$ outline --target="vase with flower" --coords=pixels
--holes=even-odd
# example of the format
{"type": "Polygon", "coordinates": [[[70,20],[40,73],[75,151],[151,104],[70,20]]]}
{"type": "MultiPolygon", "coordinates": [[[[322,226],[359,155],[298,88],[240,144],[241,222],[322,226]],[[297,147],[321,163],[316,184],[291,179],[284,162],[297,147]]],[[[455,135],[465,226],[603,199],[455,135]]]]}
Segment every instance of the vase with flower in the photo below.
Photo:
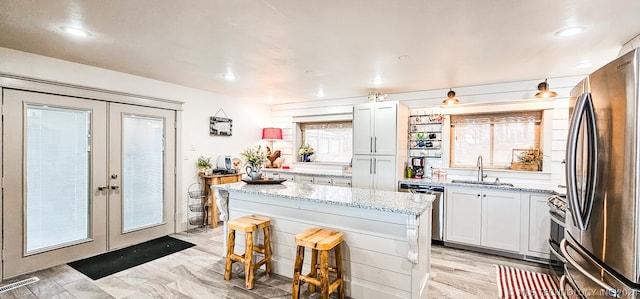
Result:
{"type": "Polygon", "coordinates": [[[261,147],[258,146],[254,148],[248,148],[243,151],[241,155],[245,162],[245,171],[249,177],[253,180],[259,180],[262,176],[261,169],[266,159],[266,155],[261,151],[261,147]]]}
{"type": "Polygon", "coordinates": [[[315,150],[308,144],[306,144],[301,146],[298,152],[299,156],[301,157],[301,161],[304,162],[311,162],[311,155],[315,153],[315,150]]]}

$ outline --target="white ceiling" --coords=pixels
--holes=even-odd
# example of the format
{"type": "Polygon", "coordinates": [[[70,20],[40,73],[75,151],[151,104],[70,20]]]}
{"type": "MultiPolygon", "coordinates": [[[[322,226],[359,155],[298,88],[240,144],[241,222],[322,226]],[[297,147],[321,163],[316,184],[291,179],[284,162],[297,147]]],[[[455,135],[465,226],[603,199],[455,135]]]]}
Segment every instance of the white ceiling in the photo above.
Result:
{"type": "Polygon", "coordinates": [[[640,1],[636,0],[515,0],[325,0],[321,1],[287,0],[192,0],[185,1],[127,0],[102,1],[97,0],[0,0],[0,46],[146,77],[244,99],[266,102],[270,95],[275,103],[363,96],[372,91],[392,93],[586,74],[617,56],[620,47],[640,33],[640,1]],[[77,26],[92,32],[89,38],[69,37],[60,30],[60,26],[77,26]],[[557,30],[576,25],[586,28],[582,35],[562,38],[554,35],[557,30]],[[233,71],[239,77],[234,81],[226,81],[220,74],[233,71]],[[586,60],[593,65],[584,70],[575,67],[586,60]],[[379,86],[371,83],[377,76],[383,81],[379,86]],[[321,87],[325,97],[315,95],[321,87]]]}

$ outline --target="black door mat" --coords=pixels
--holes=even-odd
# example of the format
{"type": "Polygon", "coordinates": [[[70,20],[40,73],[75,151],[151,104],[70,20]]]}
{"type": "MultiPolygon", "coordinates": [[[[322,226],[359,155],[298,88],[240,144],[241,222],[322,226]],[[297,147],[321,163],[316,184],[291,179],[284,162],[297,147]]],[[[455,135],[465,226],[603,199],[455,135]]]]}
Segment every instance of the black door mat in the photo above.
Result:
{"type": "Polygon", "coordinates": [[[135,245],[81,260],[69,263],[68,265],[94,280],[96,280],[113,274],[180,251],[196,245],[194,244],[167,236],[159,238],[135,245]]]}

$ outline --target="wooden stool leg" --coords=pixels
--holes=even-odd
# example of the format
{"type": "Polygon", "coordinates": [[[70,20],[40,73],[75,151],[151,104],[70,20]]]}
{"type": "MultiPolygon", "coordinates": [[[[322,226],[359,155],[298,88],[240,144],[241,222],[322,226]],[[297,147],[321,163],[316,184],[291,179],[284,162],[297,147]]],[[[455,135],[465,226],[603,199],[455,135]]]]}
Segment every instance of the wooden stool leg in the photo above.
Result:
{"type": "Polygon", "coordinates": [[[245,232],[245,239],[246,247],[244,260],[245,270],[245,284],[247,289],[253,289],[254,285],[254,278],[253,255],[253,237],[252,232],[245,232]]]}
{"type": "Polygon", "coordinates": [[[234,251],[235,241],[235,230],[231,229],[229,229],[228,233],[226,260],[225,267],[224,280],[230,280],[231,276],[232,265],[233,261],[231,259],[231,255],[232,255],[234,251]]]}
{"type": "Polygon", "coordinates": [[[328,250],[322,250],[320,254],[320,271],[321,293],[321,298],[324,299],[328,299],[329,297],[329,274],[328,267],[329,269],[328,260],[328,250]]]}
{"type": "Polygon", "coordinates": [[[339,279],[340,283],[340,284],[338,288],[339,296],[340,299],[344,299],[345,297],[345,290],[344,283],[343,270],[342,263],[343,263],[341,251],[341,244],[339,244],[335,247],[336,269],[337,279],[339,279]]]}
{"type": "Polygon", "coordinates": [[[297,246],[297,251],[296,258],[294,266],[293,285],[292,290],[292,299],[298,299],[300,294],[300,278],[304,256],[304,252],[305,248],[304,246],[297,246]]]}
{"type": "MultiPolygon", "coordinates": [[[[308,275],[306,276],[313,278],[318,278],[318,250],[314,249],[312,249],[312,254],[310,266],[310,271],[308,275]]],[[[308,288],[310,293],[312,293],[316,291],[316,287],[313,283],[309,283],[308,288]]]]}
{"type": "Polygon", "coordinates": [[[263,230],[264,234],[264,242],[265,254],[264,258],[266,259],[266,273],[269,277],[272,271],[271,254],[270,229],[269,227],[265,227],[263,230]]]}

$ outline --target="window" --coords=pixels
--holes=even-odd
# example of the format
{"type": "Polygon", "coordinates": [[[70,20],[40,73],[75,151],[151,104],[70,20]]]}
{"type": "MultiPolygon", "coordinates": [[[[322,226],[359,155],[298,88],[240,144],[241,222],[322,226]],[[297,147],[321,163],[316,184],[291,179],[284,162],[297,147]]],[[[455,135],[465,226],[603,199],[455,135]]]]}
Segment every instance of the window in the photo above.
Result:
{"type": "Polygon", "coordinates": [[[478,156],[482,155],[485,168],[508,169],[511,165],[513,149],[532,148],[540,148],[540,131],[542,116],[542,111],[526,111],[518,112],[465,115],[451,115],[451,154],[450,163],[451,167],[475,167],[478,156]]]}
{"type": "Polygon", "coordinates": [[[353,133],[351,121],[341,121],[339,122],[327,122],[299,123],[302,139],[300,144],[309,144],[315,151],[313,162],[349,163],[352,155],[352,147],[353,133]]]}

